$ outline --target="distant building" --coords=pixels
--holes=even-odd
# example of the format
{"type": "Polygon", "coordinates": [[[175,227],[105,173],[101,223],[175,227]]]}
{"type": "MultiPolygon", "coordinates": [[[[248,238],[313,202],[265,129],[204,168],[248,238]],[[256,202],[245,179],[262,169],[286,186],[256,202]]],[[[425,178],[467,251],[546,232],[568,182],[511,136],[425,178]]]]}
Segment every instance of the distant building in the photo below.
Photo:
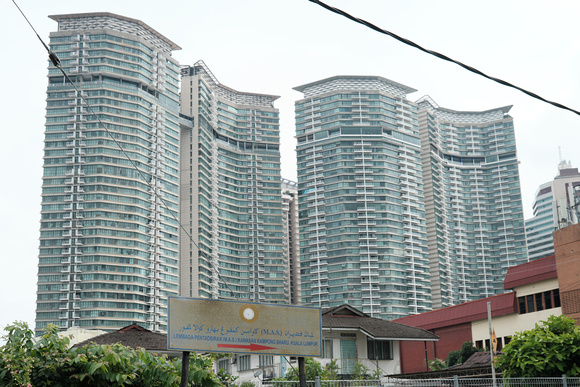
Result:
{"type": "Polygon", "coordinates": [[[429,270],[419,135],[417,117],[417,105],[406,98],[415,89],[378,76],[335,76],[297,87],[304,97],[295,102],[296,120],[298,195],[299,201],[302,304],[327,308],[348,303],[370,316],[390,319],[431,310],[429,270]]]}
{"type": "Polygon", "coordinates": [[[558,165],[558,175],[551,181],[540,185],[536,193],[533,205],[533,217],[526,220],[526,234],[529,259],[532,260],[554,254],[554,247],[552,235],[553,231],[560,229],[579,222],[580,188],[580,174],[577,168],[572,168],[570,163],[563,161],[558,165]]]}
{"type": "Polygon", "coordinates": [[[288,266],[284,253],[284,223],[281,197],[279,112],[274,103],[278,96],[236,91],[220,83],[203,62],[199,61],[192,66],[182,68],[181,113],[193,117],[193,128],[181,132],[181,164],[180,220],[185,229],[180,230],[180,253],[181,261],[180,294],[185,297],[196,297],[246,300],[255,302],[286,303],[288,291],[288,266]]]}
{"type": "Polygon", "coordinates": [[[507,106],[484,111],[456,111],[439,107],[427,96],[418,101],[419,109],[418,116],[421,141],[423,172],[433,307],[438,308],[478,299],[503,292],[502,283],[508,267],[527,262],[525,232],[513,119],[508,113],[511,107],[507,106]]]}
{"type": "Polygon", "coordinates": [[[167,295],[178,295],[178,204],[180,123],[179,116],[179,65],[170,53],[181,48],[142,21],[106,12],[49,16],[58,23],[58,31],[50,33],[50,49],[59,56],[63,68],[75,85],[77,91],[56,67],[49,65],[46,116],[35,334],[40,335],[48,324],[56,324],[62,331],[75,326],[85,329],[115,330],[137,322],[152,331],[165,331],[167,326],[167,295]]]}
{"type": "Polygon", "coordinates": [[[299,249],[299,230],[298,207],[298,191],[297,182],[282,178],[282,207],[284,219],[285,254],[288,265],[288,279],[289,283],[288,304],[300,305],[300,272],[299,249]]]}

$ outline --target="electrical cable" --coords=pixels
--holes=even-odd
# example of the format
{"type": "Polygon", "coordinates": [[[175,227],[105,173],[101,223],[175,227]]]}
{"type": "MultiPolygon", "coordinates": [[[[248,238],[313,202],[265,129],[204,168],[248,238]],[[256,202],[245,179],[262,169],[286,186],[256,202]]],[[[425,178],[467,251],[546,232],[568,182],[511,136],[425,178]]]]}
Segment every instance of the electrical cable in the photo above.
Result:
{"type": "Polygon", "coordinates": [[[157,189],[149,182],[143,172],[138,167],[121,145],[109,130],[85,98],[72,80],[62,67],[60,60],[56,54],[49,49],[49,48],[38,34],[26,16],[14,0],[13,2],[25,19],[49,54],[49,58],[52,64],[58,68],[80,97],[83,102],[94,116],[95,116],[97,121],[121,151],[125,157],[130,163],[145,183],[151,190],[156,198],[159,199],[164,207],[181,228],[188,238],[196,247],[200,256],[204,257],[220,279],[236,300],[241,300],[233,291],[227,282],[223,278],[219,272],[218,268],[215,267],[211,261],[200,248],[198,244],[193,239],[191,235],[175,215],[161,195],[157,194],[157,189]]]}
{"type": "Polygon", "coordinates": [[[475,68],[452,59],[445,55],[425,48],[409,40],[379,27],[363,19],[353,16],[346,12],[334,7],[328,5],[318,0],[308,0],[332,12],[343,16],[355,22],[363,25],[378,32],[389,36],[399,41],[436,57],[455,64],[469,71],[505,86],[513,88],[520,91],[525,94],[534,98],[562,109],[570,111],[580,116],[580,111],[575,110],[557,102],[548,100],[532,92],[512,84],[501,79],[490,76],[475,68]]]}

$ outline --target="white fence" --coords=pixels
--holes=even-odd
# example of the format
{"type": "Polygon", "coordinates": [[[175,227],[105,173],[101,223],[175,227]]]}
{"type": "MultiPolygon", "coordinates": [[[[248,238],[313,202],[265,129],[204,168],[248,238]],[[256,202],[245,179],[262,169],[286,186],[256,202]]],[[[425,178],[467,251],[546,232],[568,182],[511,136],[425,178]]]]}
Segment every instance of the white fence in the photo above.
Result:
{"type": "MultiPolygon", "coordinates": [[[[460,378],[456,377],[452,378],[430,379],[407,379],[389,378],[385,380],[327,380],[307,381],[307,387],[526,387],[530,386],[545,387],[580,387],[580,378],[561,376],[563,377],[543,378],[497,378],[494,386],[492,378],[460,378]]],[[[263,387],[300,387],[299,381],[273,381],[263,383],[263,387]]]]}

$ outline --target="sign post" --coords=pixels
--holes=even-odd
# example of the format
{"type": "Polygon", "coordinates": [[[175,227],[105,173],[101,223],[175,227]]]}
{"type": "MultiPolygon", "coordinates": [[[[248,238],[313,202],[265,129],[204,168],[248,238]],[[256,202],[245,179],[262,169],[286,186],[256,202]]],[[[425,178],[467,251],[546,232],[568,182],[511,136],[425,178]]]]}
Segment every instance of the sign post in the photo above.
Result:
{"type": "Polygon", "coordinates": [[[321,357],[321,314],[319,308],[242,302],[178,297],[169,297],[168,350],[187,351],[280,355],[315,357],[321,357]]]}
{"type": "Polygon", "coordinates": [[[487,302],[488,323],[489,327],[490,345],[490,349],[491,367],[492,373],[493,387],[497,386],[495,370],[494,363],[494,351],[497,344],[497,339],[495,339],[495,343],[493,343],[495,334],[495,333],[494,329],[492,332],[492,327],[491,306],[491,302],[487,302]]]}
{"type": "Polygon", "coordinates": [[[188,351],[183,351],[182,356],[182,361],[181,378],[180,387],[187,387],[188,385],[189,368],[190,356],[190,352],[188,351]]]}

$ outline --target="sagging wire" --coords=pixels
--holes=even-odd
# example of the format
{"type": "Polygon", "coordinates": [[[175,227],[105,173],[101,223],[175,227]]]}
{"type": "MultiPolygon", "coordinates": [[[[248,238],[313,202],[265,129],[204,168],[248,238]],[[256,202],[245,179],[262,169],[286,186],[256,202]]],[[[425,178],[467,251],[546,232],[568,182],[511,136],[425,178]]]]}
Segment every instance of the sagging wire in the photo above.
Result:
{"type": "Polygon", "coordinates": [[[378,32],[389,36],[399,41],[436,57],[455,64],[471,72],[498,83],[502,85],[516,89],[525,94],[541,101],[552,105],[561,109],[567,110],[580,116],[580,111],[575,110],[557,102],[548,100],[532,92],[503,80],[502,79],[490,76],[475,68],[458,61],[438,52],[424,48],[410,40],[397,35],[387,30],[381,28],[363,19],[358,18],[340,9],[328,5],[318,0],[308,0],[332,12],[343,16],[355,22],[363,25],[378,32]]]}

